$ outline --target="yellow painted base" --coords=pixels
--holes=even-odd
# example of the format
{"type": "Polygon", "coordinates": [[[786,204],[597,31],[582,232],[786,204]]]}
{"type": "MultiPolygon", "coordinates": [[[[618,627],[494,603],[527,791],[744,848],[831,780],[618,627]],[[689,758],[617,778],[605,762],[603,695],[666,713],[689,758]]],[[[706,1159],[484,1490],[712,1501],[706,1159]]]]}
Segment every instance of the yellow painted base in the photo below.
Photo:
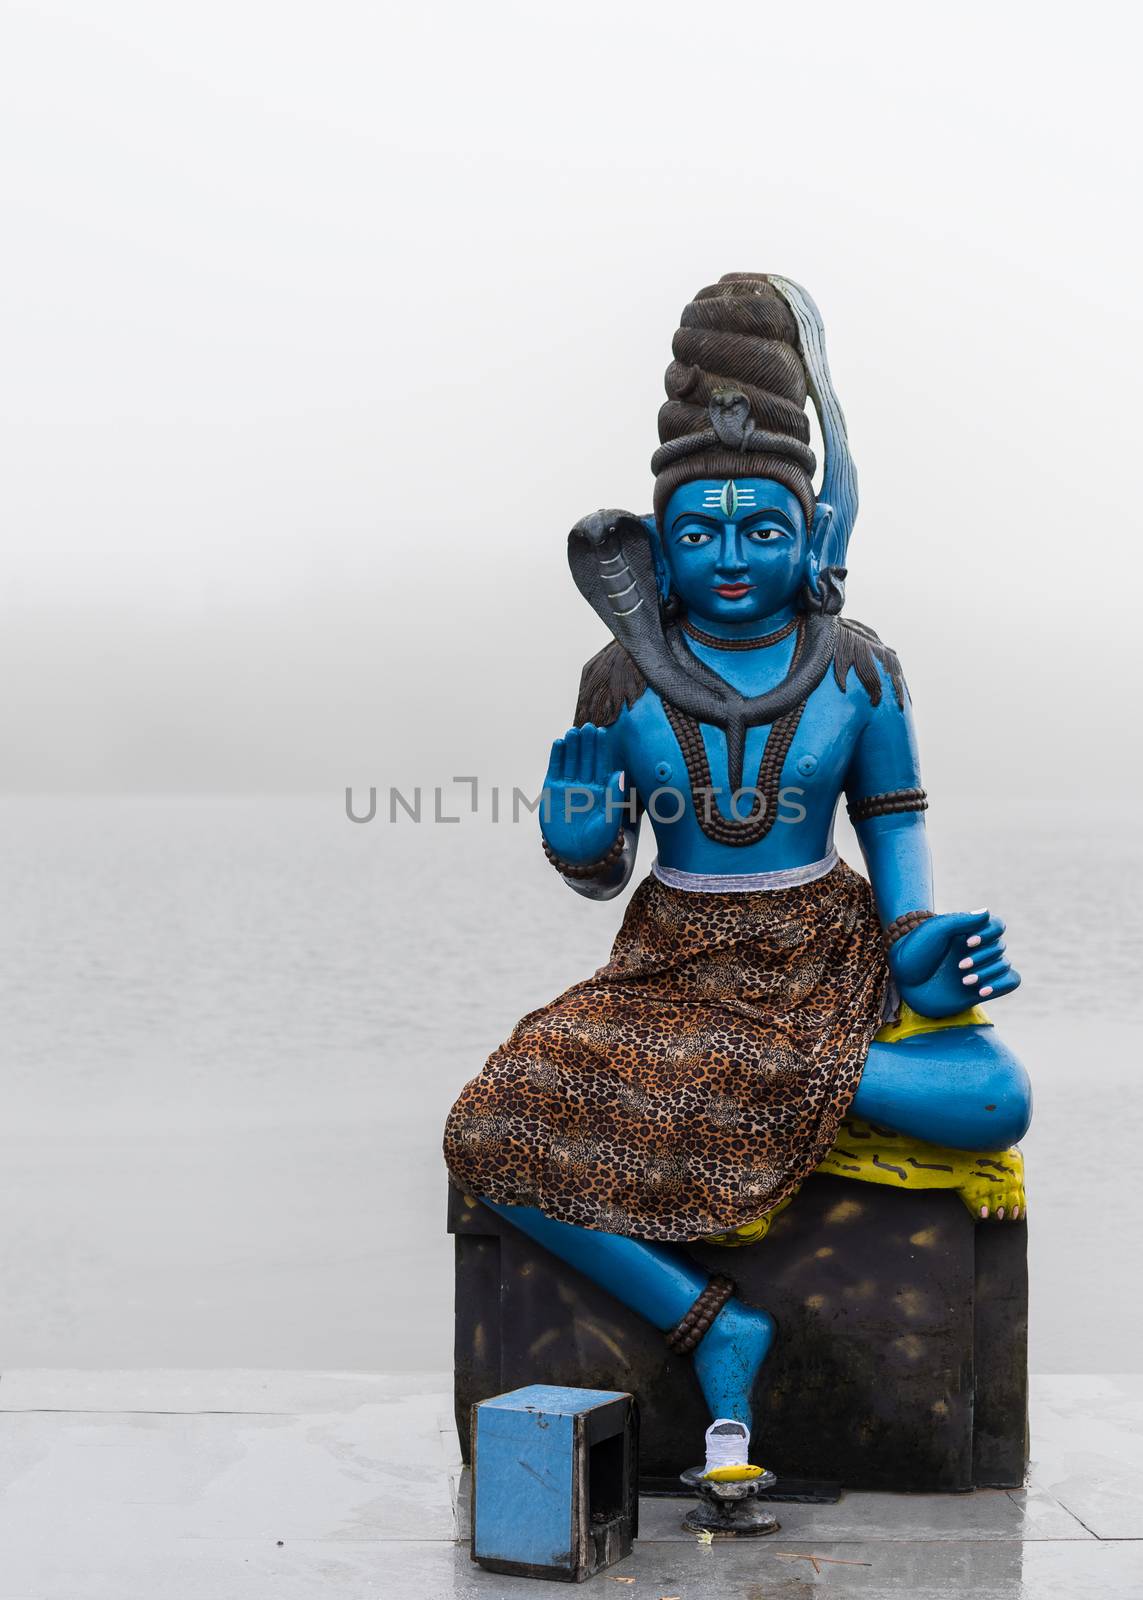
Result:
{"type": "Polygon", "coordinates": [[[1016,1221],[1027,1213],[1023,1158],[1018,1149],[984,1152],[972,1152],[928,1144],[855,1118],[846,1118],[836,1145],[816,1168],[817,1172],[904,1189],[954,1189],[975,1220],[1016,1221]]]}
{"type": "Polygon", "coordinates": [[[790,1205],[796,1194],[796,1191],[779,1203],[773,1210],[761,1217],[732,1230],[707,1236],[704,1242],[712,1243],[731,1248],[741,1247],[758,1243],[766,1237],[775,1218],[790,1205]]]}
{"type": "Polygon", "coordinates": [[[948,1018],[938,1019],[923,1016],[901,1001],[897,1020],[882,1027],[875,1036],[876,1042],[897,1043],[908,1038],[958,1026],[992,1026],[992,1021],[982,1007],[975,1005],[948,1018]]]}

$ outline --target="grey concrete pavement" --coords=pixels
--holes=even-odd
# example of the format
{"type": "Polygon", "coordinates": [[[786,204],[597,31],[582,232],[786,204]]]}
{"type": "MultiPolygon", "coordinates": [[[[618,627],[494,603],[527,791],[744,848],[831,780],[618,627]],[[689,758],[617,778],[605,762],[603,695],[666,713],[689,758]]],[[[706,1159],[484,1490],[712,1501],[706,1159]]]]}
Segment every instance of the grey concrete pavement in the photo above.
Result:
{"type": "MultiPolygon", "coordinates": [[[[488,1574],[472,1565],[463,1541],[466,1496],[452,1424],[447,1375],[204,1372],[17,1372],[0,1379],[0,1600],[406,1600],[537,1596],[537,1582],[488,1574]]],[[[1033,1466],[1028,1489],[946,1497],[851,1493],[835,1506],[781,1506],[782,1532],[757,1544],[701,1546],[679,1526],[687,1502],[656,1499],[642,1502],[642,1533],[631,1559],[591,1583],[605,1597],[628,1593],[636,1600],[775,1600],[824,1590],[834,1596],[978,1597],[982,1600],[1038,1600],[1143,1597],[1143,1377],[1061,1377],[1034,1379],[1033,1466]]]]}

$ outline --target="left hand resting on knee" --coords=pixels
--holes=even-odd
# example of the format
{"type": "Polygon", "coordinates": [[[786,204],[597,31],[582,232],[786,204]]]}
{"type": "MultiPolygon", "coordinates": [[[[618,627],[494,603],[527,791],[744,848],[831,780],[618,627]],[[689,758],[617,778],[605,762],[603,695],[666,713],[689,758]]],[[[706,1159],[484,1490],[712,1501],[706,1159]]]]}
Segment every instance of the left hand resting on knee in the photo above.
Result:
{"type": "Polygon", "coordinates": [[[930,918],[889,947],[890,968],[902,999],[920,1015],[935,1018],[950,1017],[982,1000],[995,999],[1014,990],[1022,980],[1007,960],[1003,938],[1005,924],[984,909],[976,912],[941,914],[930,918]]]}

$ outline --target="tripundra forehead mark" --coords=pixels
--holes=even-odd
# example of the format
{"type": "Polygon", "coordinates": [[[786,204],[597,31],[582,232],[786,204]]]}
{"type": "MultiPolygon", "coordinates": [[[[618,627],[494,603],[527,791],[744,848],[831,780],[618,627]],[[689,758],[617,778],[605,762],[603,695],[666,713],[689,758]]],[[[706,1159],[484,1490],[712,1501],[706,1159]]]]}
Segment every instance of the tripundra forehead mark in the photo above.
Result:
{"type": "Polygon", "coordinates": [[[757,503],[755,490],[749,486],[738,487],[733,480],[727,480],[719,488],[711,487],[704,492],[703,507],[710,510],[720,509],[726,517],[734,517],[738,511],[753,509],[757,503]]]}

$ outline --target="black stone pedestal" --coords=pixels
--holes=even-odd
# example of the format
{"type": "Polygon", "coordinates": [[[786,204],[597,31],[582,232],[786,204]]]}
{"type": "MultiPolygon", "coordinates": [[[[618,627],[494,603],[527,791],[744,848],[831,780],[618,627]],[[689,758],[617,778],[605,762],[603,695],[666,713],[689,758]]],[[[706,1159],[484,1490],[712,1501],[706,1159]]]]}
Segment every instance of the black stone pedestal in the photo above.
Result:
{"type": "MultiPolygon", "coordinates": [[[[815,1175],[759,1245],[737,1249],[692,1244],[684,1248],[706,1269],[734,1277],[741,1297],[774,1315],[780,1332],[754,1394],[756,1459],[781,1477],[839,1481],[851,1489],[934,1491],[1022,1485],[1027,1457],[1027,1289],[1025,1224],[975,1224],[960,1200],[949,1191],[906,1192],[815,1175]]],[[[641,1477],[645,1486],[676,1485],[709,1421],[690,1359],[672,1355],[659,1332],[486,1208],[450,1189],[449,1226],[456,1243],[456,1421],[467,1461],[470,1406],[480,1400],[532,1382],[634,1392],[641,1408],[641,1477]]]]}

